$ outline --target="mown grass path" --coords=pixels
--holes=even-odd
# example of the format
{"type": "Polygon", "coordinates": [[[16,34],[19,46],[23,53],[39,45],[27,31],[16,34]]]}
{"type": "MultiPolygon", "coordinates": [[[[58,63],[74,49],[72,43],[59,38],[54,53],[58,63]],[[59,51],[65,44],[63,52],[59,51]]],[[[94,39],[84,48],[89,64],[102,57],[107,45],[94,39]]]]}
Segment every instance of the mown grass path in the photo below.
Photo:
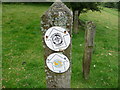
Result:
{"type": "MultiPolygon", "coordinates": [[[[44,53],[42,46],[42,33],[40,30],[40,18],[45,11],[49,8],[49,4],[3,4],[3,14],[2,18],[3,26],[2,34],[3,38],[2,42],[3,44],[2,48],[3,52],[3,58],[2,62],[3,72],[3,88],[44,88],[46,87],[45,76],[44,68],[43,51],[44,53]]],[[[80,29],[79,34],[75,35],[73,33],[72,44],[72,76],[71,87],[74,88],[108,88],[117,87],[118,83],[117,81],[118,79],[118,38],[118,13],[116,10],[112,9],[103,8],[102,12],[93,12],[89,11],[88,13],[85,13],[80,16],[81,20],[85,21],[92,20],[96,25],[96,26],[95,48],[92,60],[91,68],[90,79],[86,81],[82,78],[82,59],[84,48],[84,29],[80,29]]]]}

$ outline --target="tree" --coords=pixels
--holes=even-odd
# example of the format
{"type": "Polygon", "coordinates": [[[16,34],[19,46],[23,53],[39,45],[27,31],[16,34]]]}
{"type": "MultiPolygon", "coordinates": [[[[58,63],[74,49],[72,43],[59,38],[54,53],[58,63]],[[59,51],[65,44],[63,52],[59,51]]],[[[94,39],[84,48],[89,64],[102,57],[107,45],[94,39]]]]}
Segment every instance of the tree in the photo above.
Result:
{"type": "Polygon", "coordinates": [[[67,7],[71,7],[73,12],[74,17],[73,20],[74,24],[73,22],[73,28],[74,32],[73,30],[74,33],[78,33],[79,27],[80,22],[79,17],[81,13],[86,12],[89,10],[96,11],[100,11],[99,4],[100,6],[100,2],[70,2],[66,4],[69,6],[67,7]]]}
{"type": "Polygon", "coordinates": [[[111,8],[118,8],[118,2],[104,2],[103,5],[104,7],[111,8]]]}

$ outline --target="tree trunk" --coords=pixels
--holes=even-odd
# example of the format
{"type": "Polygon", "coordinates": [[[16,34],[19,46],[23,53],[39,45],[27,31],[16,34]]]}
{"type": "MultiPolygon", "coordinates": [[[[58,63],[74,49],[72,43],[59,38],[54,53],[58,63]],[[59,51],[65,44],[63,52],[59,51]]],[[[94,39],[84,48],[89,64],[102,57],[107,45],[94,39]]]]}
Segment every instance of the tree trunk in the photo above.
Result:
{"type": "Polygon", "coordinates": [[[79,29],[79,10],[74,10],[76,11],[73,11],[74,16],[72,17],[74,17],[73,22],[73,31],[76,35],[78,33],[79,29]]]}

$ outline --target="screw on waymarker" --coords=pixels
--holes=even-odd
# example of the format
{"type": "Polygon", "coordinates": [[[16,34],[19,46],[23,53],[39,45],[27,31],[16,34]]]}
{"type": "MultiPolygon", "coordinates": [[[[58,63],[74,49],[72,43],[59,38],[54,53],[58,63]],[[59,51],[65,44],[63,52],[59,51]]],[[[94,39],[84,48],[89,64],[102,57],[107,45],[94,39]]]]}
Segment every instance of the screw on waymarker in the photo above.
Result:
{"type": "Polygon", "coordinates": [[[65,58],[64,58],[65,60],[67,59],[65,58]]]}
{"type": "Polygon", "coordinates": [[[48,36],[45,37],[48,38],[48,36]]]}
{"type": "Polygon", "coordinates": [[[66,31],[64,31],[64,34],[66,34],[66,31]]]}

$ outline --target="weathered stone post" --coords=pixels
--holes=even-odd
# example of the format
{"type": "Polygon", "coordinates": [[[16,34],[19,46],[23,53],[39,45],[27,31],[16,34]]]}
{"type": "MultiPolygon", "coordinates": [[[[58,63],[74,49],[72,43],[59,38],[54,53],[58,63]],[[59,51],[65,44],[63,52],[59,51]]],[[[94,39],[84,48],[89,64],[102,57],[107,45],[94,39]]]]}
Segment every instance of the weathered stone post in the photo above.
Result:
{"type": "Polygon", "coordinates": [[[41,24],[41,29],[43,32],[43,40],[44,54],[45,66],[46,78],[47,88],[70,88],[71,78],[71,65],[70,63],[70,67],[66,72],[60,73],[56,73],[50,70],[47,65],[46,62],[47,57],[51,54],[54,53],[60,53],[64,54],[69,60],[71,64],[71,42],[70,45],[66,48],[68,49],[56,51],[50,49],[46,44],[44,39],[49,37],[50,36],[45,36],[45,34],[48,30],[50,28],[56,26],[63,28],[66,30],[64,33],[66,33],[66,31],[70,34],[71,37],[72,30],[73,16],[72,12],[66,5],[61,2],[56,2],[47,10],[49,11],[46,11],[42,17],[41,24]]]}
{"type": "Polygon", "coordinates": [[[94,26],[93,22],[90,21],[86,23],[86,27],[85,36],[85,47],[83,59],[83,75],[84,79],[88,79],[90,70],[90,66],[92,57],[94,42],[95,30],[95,24],[94,26]]]}

